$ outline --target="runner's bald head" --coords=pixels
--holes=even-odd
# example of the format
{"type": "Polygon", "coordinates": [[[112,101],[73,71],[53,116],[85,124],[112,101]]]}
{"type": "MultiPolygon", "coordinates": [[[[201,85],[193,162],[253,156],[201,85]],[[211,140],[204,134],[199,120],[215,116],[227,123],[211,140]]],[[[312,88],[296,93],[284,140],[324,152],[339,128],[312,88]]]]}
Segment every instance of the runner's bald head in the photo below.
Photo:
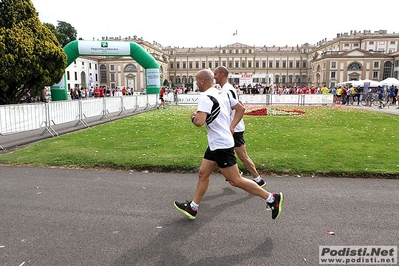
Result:
{"type": "Polygon", "coordinates": [[[196,79],[197,86],[199,87],[200,91],[204,91],[211,87],[213,87],[213,82],[214,76],[213,72],[209,69],[205,69],[201,70],[195,75],[196,79]]]}
{"type": "Polygon", "coordinates": [[[200,70],[196,75],[197,78],[202,79],[209,80],[213,81],[214,75],[212,71],[208,69],[202,69],[204,70],[200,70]]]}

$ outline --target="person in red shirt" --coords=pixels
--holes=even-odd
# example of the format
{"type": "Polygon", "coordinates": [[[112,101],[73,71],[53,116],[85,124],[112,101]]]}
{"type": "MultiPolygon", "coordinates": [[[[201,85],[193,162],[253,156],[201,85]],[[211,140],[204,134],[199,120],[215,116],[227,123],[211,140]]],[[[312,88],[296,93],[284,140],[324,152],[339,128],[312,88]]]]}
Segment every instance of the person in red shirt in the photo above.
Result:
{"type": "Polygon", "coordinates": [[[347,88],[345,87],[343,87],[341,93],[341,104],[345,105],[346,104],[347,96],[346,97],[347,93],[347,88]]]}
{"type": "Polygon", "coordinates": [[[316,90],[316,89],[313,85],[310,89],[310,94],[315,94],[316,90]]]}
{"type": "Polygon", "coordinates": [[[165,89],[163,86],[160,91],[159,98],[161,102],[160,103],[157,108],[158,110],[161,107],[165,108],[165,102],[164,97],[165,93],[165,89]]]}

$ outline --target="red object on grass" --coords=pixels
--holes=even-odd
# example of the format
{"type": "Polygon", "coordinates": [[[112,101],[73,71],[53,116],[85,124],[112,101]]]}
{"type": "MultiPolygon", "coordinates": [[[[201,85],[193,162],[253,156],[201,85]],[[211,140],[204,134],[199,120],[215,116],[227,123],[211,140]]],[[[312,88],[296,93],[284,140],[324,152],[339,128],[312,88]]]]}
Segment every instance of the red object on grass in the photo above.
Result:
{"type": "Polygon", "coordinates": [[[252,115],[256,116],[263,115],[267,115],[267,111],[266,108],[262,108],[262,109],[253,110],[244,114],[248,115],[252,115]]]}
{"type": "Polygon", "coordinates": [[[283,111],[288,113],[288,112],[300,114],[304,114],[305,112],[301,110],[283,110],[283,111]]]}
{"type": "MultiPolygon", "coordinates": [[[[274,109],[270,109],[271,111],[275,111],[279,114],[274,114],[275,115],[301,115],[305,113],[304,111],[300,110],[290,110],[274,109]]],[[[258,116],[264,116],[268,115],[267,110],[266,108],[258,108],[260,109],[256,109],[246,112],[245,111],[245,115],[258,116]]],[[[272,112],[270,115],[274,115],[273,114],[272,112]]]]}

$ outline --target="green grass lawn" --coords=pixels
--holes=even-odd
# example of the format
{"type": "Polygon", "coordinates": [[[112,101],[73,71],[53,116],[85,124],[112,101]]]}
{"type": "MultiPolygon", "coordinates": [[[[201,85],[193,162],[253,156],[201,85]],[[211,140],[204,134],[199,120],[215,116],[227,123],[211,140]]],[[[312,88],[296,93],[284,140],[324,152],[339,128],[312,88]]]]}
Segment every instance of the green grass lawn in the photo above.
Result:
{"type": "MultiPolygon", "coordinates": [[[[288,106],[284,107],[270,107],[271,109],[298,110],[306,111],[304,115],[278,116],[245,116],[247,151],[259,171],[265,175],[283,175],[373,177],[382,177],[399,178],[399,172],[399,117],[381,113],[343,107],[309,107],[288,106]]],[[[206,129],[193,126],[189,118],[195,107],[189,106],[170,106],[165,109],[151,111],[42,141],[16,151],[0,155],[0,162],[4,164],[92,168],[101,168],[159,171],[195,171],[201,162],[203,154],[207,146],[206,129]]],[[[243,164],[239,161],[239,168],[246,172],[243,164]]]]}

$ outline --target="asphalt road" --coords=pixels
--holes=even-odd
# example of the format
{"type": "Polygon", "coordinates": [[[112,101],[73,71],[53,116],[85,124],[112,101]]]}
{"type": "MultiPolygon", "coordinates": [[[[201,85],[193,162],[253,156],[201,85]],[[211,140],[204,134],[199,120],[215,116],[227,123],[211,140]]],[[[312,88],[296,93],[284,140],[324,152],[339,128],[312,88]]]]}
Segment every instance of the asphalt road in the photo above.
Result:
{"type": "Polygon", "coordinates": [[[271,210],[266,210],[264,201],[230,185],[219,175],[212,176],[210,187],[201,205],[196,220],[191,220],[175,209],[173,201],[192,200],[197,174],[156,173],[0,166],[0,266],[90,265],[220,265],[318,265],[319,245],[351,245],[362,246],[399,245],[399,180],[389,179],[266,177],[268,191],[283,191],[285,198],[282,214],[278,220],[271,220],[271,210]],[[336,235],[329,235],[326,230],[332,230],[336,235]]]}

